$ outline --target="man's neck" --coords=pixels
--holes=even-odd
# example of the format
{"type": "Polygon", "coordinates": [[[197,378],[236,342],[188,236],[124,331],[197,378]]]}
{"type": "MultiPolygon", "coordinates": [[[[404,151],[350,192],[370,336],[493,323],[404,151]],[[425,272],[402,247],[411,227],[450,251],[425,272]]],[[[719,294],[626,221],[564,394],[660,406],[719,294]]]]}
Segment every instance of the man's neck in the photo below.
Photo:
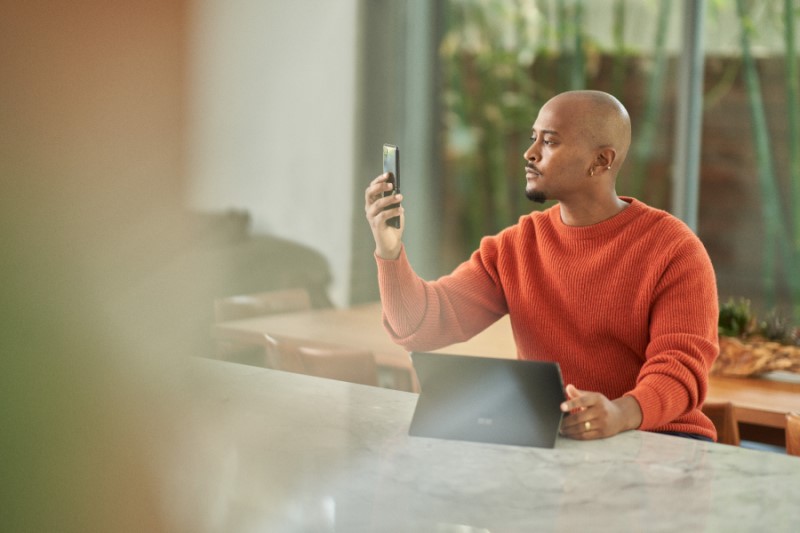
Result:
{"type": "Polygon", "coordinates": [[[560,201],[560,208],[561,219],[564,224],[577,227],[593,225],[614,217],[630,205],[630,204],[613,194],[613,197],[599,201],[596,198],[589,201],[571,202],[560,201]]]}

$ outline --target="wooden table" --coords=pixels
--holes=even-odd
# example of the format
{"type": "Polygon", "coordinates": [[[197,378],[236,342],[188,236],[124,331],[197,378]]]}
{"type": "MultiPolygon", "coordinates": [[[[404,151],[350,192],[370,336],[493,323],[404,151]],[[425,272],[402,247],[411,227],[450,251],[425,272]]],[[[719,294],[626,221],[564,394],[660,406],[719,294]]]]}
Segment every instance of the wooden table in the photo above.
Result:
{"type": "Polygon", "coordinates": [[[759,378],[740,378],[716,376],[710,376],[707,401],[722,402],[730,402],[735,406],[737,420],[742,423],[775,428],[785,429],[786,425],[785,415],[789,412],[800,412],[800,376],[775,373],[759,378]]]}
{"type": "MultiPolygon", "coordinates": [[[[298,340],[307,340],[341,346],[369,349],[374,353],[379,366],[394,372],[397,378],[397,389],[415,390],[415,377],[408,352],[392,342],[383,328],[379,303],[371,303],[346,309],[328,309],[267,316],[216,324],[214,333],[218,338],[243,342],[259,343],[265,334],[298,340]]],[[[785,413],[792,411],[800,412],[800,380],[784,380],[760,378],[730,378],[711,376],[709,382],[708,401],[731,402],[735,406],[739,422],[780,429],[785,428],[785,413]]],[[[452,345],[437,351],[445,353],[512,358],[517,356],[509,320],[506,316],[469,341],[452,345]]]]}
{"type": "Polygon", "coordinates": [[[277,314],[248,319],[220,323],[214,326],[214,334],[217,339],[246,344],[262,344],[265,333],[282,340],[310,341],[344,347],[369,350],[373,352],[379,368],[393,374],[394,388],[411,391],[416,390],[412,364],[408,352],[390,340],[381,323],[380,304],[369,304],[345,309],[322,309],[299,312],[277,314]]]}

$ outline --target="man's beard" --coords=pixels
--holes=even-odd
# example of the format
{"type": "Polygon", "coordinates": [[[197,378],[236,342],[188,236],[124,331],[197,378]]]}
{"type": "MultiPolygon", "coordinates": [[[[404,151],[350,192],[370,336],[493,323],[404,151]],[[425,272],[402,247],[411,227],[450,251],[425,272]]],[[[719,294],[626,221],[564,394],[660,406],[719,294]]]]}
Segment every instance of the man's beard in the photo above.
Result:
{"type": "Polygon", "coordinates": [[[532,191],[526,189],[526,197],[530,200],[534,202],[540,203],[544,203],[547,199],[547,198],[544,192],[534,190],[532,191]]]}

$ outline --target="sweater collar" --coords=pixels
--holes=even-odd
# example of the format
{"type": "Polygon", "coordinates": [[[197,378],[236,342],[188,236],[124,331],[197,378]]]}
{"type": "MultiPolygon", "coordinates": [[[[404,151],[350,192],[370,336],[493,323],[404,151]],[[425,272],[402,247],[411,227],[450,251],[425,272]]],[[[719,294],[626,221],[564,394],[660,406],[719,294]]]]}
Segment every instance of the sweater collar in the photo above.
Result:
{"type": "Polygon", "coordinates": [[[610,218],[595,224],[588,226],[571,226],[564,224],[561,218],[561,213],[560,204],[554,205],[549,211],[549,218],[552,226],[560,236],[570,239],[591,239],[605,237],[617,233],[631,221],[638,217],[642,212],[644,208],[644,204],[637,200],[631,197],[619,196],[622,200],[630,204],[629,207],[610,218]]]}

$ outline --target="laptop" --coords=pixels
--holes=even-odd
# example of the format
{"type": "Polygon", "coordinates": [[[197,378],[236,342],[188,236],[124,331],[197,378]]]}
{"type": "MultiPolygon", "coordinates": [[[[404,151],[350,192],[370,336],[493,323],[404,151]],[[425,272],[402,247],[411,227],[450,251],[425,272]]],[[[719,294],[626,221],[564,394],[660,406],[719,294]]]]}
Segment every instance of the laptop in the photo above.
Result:
{"type": "Polygon", "coordinates": [[[408,433],[413,436],[546,448],[554,448],[562,417],[560,405],[565,399],[563,382],[559,365],[554,362],[549,362],[414,352],[410,355],[419,380],[421,390],[408,433]]]}

